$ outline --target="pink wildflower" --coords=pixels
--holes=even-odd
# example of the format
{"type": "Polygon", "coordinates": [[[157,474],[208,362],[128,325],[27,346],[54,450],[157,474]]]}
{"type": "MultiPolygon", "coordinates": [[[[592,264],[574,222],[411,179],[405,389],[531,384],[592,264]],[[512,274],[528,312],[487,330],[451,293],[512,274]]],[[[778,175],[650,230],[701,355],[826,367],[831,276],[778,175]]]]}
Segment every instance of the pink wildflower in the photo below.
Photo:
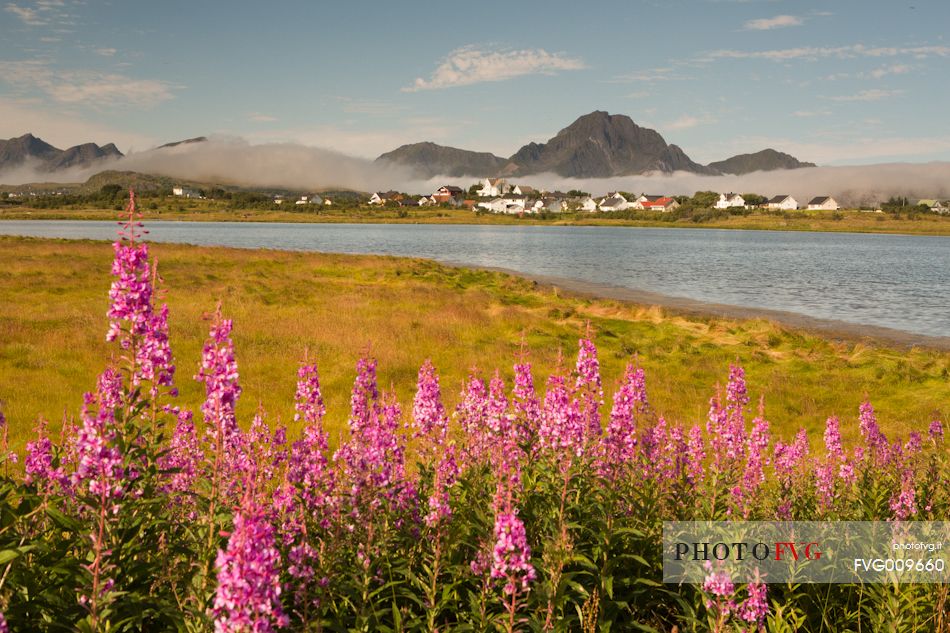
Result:
{"type": "Polygon", "coordinates": [[[218,583],[213,608],[216,633],[244,633],[251,630],[257,633],[267,633],[289,625],[289,618],[283,613],[280,597],[282,590],[280,579],[281,562],[279,553],[276,548],[274,527],[266,518],[265,512],[248,497],[234,516],[234,527],[225,550],[219,550],[216,561],[217,579],[218,583]]]}

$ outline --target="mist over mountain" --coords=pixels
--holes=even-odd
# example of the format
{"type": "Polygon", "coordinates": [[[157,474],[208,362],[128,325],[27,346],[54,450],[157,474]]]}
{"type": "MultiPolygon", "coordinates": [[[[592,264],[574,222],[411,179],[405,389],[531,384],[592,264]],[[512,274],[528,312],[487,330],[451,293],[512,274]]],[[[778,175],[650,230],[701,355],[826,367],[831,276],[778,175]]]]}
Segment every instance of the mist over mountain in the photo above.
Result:
{"type": "Polygon", "coordinates": [[[475,174],[493,175],[503,173],[510,161],[487,152],[477,152],[439,145],[431,142],[420,142],[401,146],[392,151],[383,154],[375,160],[380,163],[391,163],[410,167],[415,175],[424,178],[430,178],[441,175],[452,177],[458,177],[475,174]]]}
{"type": "Polygon", "coordinates": [[[122,158],[123,154],[111,143],[101,146],[91,142],[71,147],[65,150],[58,149],[30,133],[19,137],[0,141],[0,172],[8,171],[28,164],[38,171],[50,173],[72,168],[89,167],[104,160],[122,158]]]}
{"type": "Polygon", "coordinates": [[[757,171],[769,171],[785,169],[797,169],[817,166],[813,163],[800,161],[791,155],[769,148],[752,154],[742,154],[720,161],[709,163],[708,167],[724,174],[740,175],[757,171]]]}

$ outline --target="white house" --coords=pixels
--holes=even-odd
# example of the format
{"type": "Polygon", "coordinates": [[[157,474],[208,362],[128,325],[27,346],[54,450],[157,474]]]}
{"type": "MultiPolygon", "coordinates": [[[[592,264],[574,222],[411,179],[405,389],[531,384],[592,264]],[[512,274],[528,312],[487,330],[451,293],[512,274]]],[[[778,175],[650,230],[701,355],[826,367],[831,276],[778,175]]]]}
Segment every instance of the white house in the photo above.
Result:
{"type": "Polygon", "coordinates": [[[950,212],[950,201],[945,201],[934,199],[924,199],[918,201],[918,205],[927,206],[931,212],[943,214],[950,212]]]}
{"type": "Polygon", "coordinates": [[[525,200],[522,198],[516,198],[498,197],[486,202],[479,202],[477,206],[493,213],[512,214],[520,214],[526,212],[525,200]]]}
{"type": "Polygon", "coordinates": [[[481,182],[482,186],[477,192],[478,197],[496,197],[501,196],[511,191],[510,187],[505,179],[497,178],[486,178],[481,182]]]}
{"type": "Polygon", "coordinates": [[[630,203],[619,193],[611,193],[600,202],[599,207],[600,211],[606,211],[604,212],[625,210],[630,207],[630,203]]]}
{"type": "Polygon", "coordinates": [[[810,200],[807,204],[807,210],[831,210],[835,211],[841,208],[840,206],[834,198],[829,196],[818,196],[810,200]]]}
{"type": "Polygon", "coordinates": [[[581,197],[572,199],[570,206],[575,207],[580,211],[589,212],[597,212],[598,206],[595,200],[589,196],[581,197]]]}
{"type": "Polygon", "coordinates": [[[367,204],[374,205],[381,205],[385,203],[385,199],[380,192],[374,192],[370,198],[367,204]]]}
{"type": "Polygon", "coordinates": [[[323,199],[318,195],[312,195],[310,196],[301,196],[296,202],[295,200],[295,205],[318,204],[323,204],[323,199]]]}
{"type": "Polygon", "coordinates": [[[739,194],[729,192],[731,193],[720,194],[719,199],[714,205],[716,209],[739,208],[745,208],[746,204],[744,198],[739,194]]]}
{"type": "Polygon", "coordinates": [[[537,191],[535,188],[525,185],[516,185],[509,191],[513,194],[521,196],[522,195],[531,195],[537,193],[537,191]]]}
{"type": "Polygon", "coordinates": [[[774,210],[796,210],[799,206],[797,201],[792,196],[783,194],[775,196],[767,201],[767,208],[774,210]]]}
{"type": "Polygon", "coordinates": [[[192,198],[196,198],[200,197],[199,193],[194,190],[182,187],[173,187],[173,195],[180,197],[192,198]]]}
{"type": "Polygon", "coordinates": [[[566,199],[557,197],[545,197],[540,200],[543,206],[543,211],[551,213],[559,213],[565,211],[568,206],[566,199]]]}

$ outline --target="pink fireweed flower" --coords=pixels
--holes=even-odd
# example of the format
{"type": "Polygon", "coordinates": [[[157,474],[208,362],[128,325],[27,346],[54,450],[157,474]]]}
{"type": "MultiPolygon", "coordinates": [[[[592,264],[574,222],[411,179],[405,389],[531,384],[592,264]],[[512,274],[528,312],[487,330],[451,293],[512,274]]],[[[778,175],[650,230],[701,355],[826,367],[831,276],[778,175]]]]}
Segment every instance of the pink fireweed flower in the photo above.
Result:
{"type": "Polygon", "coordinates": [[[530,589],[530,585],[536,578],[536,571],[530,562],[531,550],[528,544],[524,525],[517,515],[517,509],[506,512],[501,512],[496,515],[494,529],[495,542],[492,552],[492,564],[490,574],[492,579],[505,580],[504,591],[505,595],[512,595],[519,590],[526,591],[530,589]]]}
{"type": "Polygon", "coordinates": [[[102,373],[98,381],[96,395],[85,393],[82,417],[82,426],[79,430],[76,442],[77,466],[71,477],[71,484],[78,490],[83,490],[93,497],[110,513],[116,513],[127,486],[127,474],[123,466],[123,456],[116,444],[115,411],[121,403],[122,395],[121,376],[111,368],[102,373]]]}
{"type": "Polygon", "coordinates": [[[751,624],[755,624],[758,630],[763,631],[766,618],[769,612],[769,606],[767,596],[767,586],[758,576],[757,570],[755,582],[751,582],[745,587],[749,597],[738,607],[738,615],[741,620],[751,624]]]}
{"type": "Polygon", "coordinates": [[[736,507],[740,509],[742,515],[747,518],[750,510],[749,501],[754,498],[765,480],[765,473],[764,468],[767,462],[766,451],[770,441],[769,423],[760,412],[759,416],[752,422],[752,430],[747,442],[746,457],[746,462],[741,482],[738,492],[734,491],[733,496],[736,507]]]}
{"type": "Polygon", "coordinates": [[[541,450],[556,453],[564,452],[579,457],[583,455],[586,447],[587,431],[576,401],[571,398],[562,376],[553,375],[549,378],[544,400],[542,421],[538,433],[539,446],[541,450]]]}
{"type": "Polygon", "coordinates": [[[54,467],[53,443],[47,434],[47,422],[41,417],[36,424],[36,439],[26,443],[26,456],[24,462],[24,483],[28,485],[36,484],[39,489],[47,493],[51,493],[57,488],[69,486],[63,466],[54,467]]]}
{"type": "Polygon", "coordinates": [[[210,331],[210,335],[203,348],[201,366],[195,380],[205,384],[206,397],[201,407],[205,423],[212,437],[213,444],[220,442],[225,449],[229,448],[240,433],[235,416],[235,408],[242,391],[238,381],[239,377],[238,366],[235,358],[233,342],[230,336],[233,325],[231,320],[222,318],[219,310],[210,331]]]}
{"type": "Polygon", "coordinates": [[[455,485],[460,472],[456,457],[455,445],[449,445],[444,448],[444,453],[435,470],[433,480],[433,489],[428,500],[429,511],[424,519],[427,526],[434,527],[451,517],[452,513],[450,502],[450,488],[455,485]]]}
{"type": "Polygon", "coordinates": [[[225,550],[219,550],[216,558],[217,586],[213,608],[216,633],[268,633],[289,625],[289,618],[283,613],[280,597],[282,590],[280,578],[281,568],[281,558],[275,542],[275,529],[267,519],[264,510],[247,497],[234,516],[234,525],[225,550]]]}
{"type": "Polygon", "coordinates": [[[509,437],[513,430],[513,418],[508,412],[509,405],[507,397],[505,383],[497,370],[489,384],[489,392],[487,404],[485,421],[486,427],[492,438],[496,439],[504,437],[509,437]]]}
{"type": "Polygon", "coordinates": [[[358,362],[358,373],[351,397],[350,438],[335,452],[334,459],[341,466],[341,476],[349,490],[354,518],[364,510],[377,508],[385,501],[401,509],[407,509],[413,502],[414,491],[405,476],[404,445],[397,432],[401,413],[399,406],[394,402],[383,406],[379,404],[375,369],[376,362],[363,359],[358,362]],[[362,507],[368,502],[369,508],[362,507]]]}
{"type": "Polygon", "coordinates": [[[585,338],[579,340],[579,351],[575,368],[576,378],[574,388],[581,398],[579,409],[588,434],[592,437],[599,437],[602,433],[602,429],[600,417],[600,408],[603,403],[603,394],[599,363],[596,347],[590,339],[585,338]]]}
{"type": "Polygon", "coordinates": [[[790,485],[795,475],[803,461],[807,456],[809,451],[807,433],[803,427],[797,434],[795,441],[791,444],[785,444],[781,442],[776,442],[774,450],[774,467],[776,472],[786,485],[790,485]]]}
{"type": "Polygon", "coordinates": [[[420,369],[418,374],[417,391],[414,398],[412,420],[413,438],[424,440],[423,451],[427,453],[435,451],[445,442],[448,426],[448,420],[441,398],[441,392],[438,375],[431,361],[427,360],[420,369]]]}
{"type": "Polygon", "coordinates": [[[720,392],[710,399],[710,407],[707,417],[706,429],[713,457],[713,465],[719,472],[727,469],[733,462],[741,457],[745,448],[744,439],[744,429],[737,429],[727,408],[722,408],[720,392]]]}
{"type": "Polygon", "coordinates": [[[9,629],[8,630],[8,625],[3,613],[0,611],[0,633],[8,633],[9,629]]]}
{"type": "Polygon", "coordinates": [[[870,452],[873,460],[880,465],[885,463],[889,460],[890,446],[886,437],[880,430],[873,407],[869,401],[865,400],[860,406],[859,427],[866,446],[870,452]]]}
{"type": "Polygon", "coordinates": [[[725,571],[715,572],[710,572],[705,577],[702,590],[715,596],[726,597],[733,595],[735,590],[734,585],[729,576],[725,571]]]}
{"type": "Polygon", "coordinates": [[[298,370],[298,379],[295,397],[295,409],[294,422],[303,422],[307,425],[320,425],[326,412],[319,380],[319,374],[316,364],[303,364],[298,370]]]}
{"type": "Polygon", "coordinates": [[[644,373],[642,368],[637,368],[632,363],[627,366],[623,384],[614,394],[613,403],[607,428],[602,440],[602,474],[609,476],[621,465],[630,463],[635,458],[637,447],[637,438],[636,415],[644,413],[647,409],[644,373]]]}
{"type": "Polygon", "coordinates": [[[698,425],[694,425],[689,431],[686,450],[686,463],[685,467],[688,480],[694,484],[702,481],[704,473],[704,463],[706,456],[704,442],[701,429],[698,425]]]}
{"type": "Polygon", "coordinates": [[[944,436],[944,431],[943,426],[940,420],[934,419],[930,424],[928,432],[929,437],[934,443],[938,443],[942,441],[944,436]]]}
{"type": "Polygon", "coordinates": [[[191,497],[185,494],[191,491],[198,475],[199,468],[203,455],[199,438],[194,425],[192,412],[171,409],[176,415],[176,423],[167,453],[160,459],[159,468],[168,472],[163,490],[173,496],[174,503],[181,503],[191,507],[193,503],[191,497]]]}
{"type": "Polygon", "coordinates": [[[455,411],[455,416],[466,437],[464,445],[464,455],[466,462],[480,462],[486,457],[489,444],[486,439],[484,430],[488,407],[488,393],[484,383],[473,371],[462,394],[461,400],[455,411]]]}
{"type": "Polygon", "coordinates": [[[327,467],[328,437],[322,426],[325,409],[316,365],[302,365],[298,371],[298,381],[295,402],[295,422],[305,422],[301,439],[293,444],[288,461],[287,472],[287,480],[296,487],[305,507],[311,512],[326,505],[332,492],[333,484],[332,474],[327,467]]]}
{"type": "Polygon", "coordinates": [[[904,476],[902,479],[900,492],[892,497],[889,502],[889,506],[894,514],[894,518],[898,520],[905,520],[913,516],[917,513],[916,494],[913,482],[913,477],[904,476]]]}
{"type": "Polygon", "coordinates": [[[741,366],[735,365],[730,365],[730,373],[727,385],[726,393],[727,411],[732,415],[739,417],[743,415],[745,407],[749,404],[750,400],[748,396],[744,370],[741,366]]]}
{"type": "Polygon", "coordinates": [[[827,419],[826,424],[826,428],[824,434],[824,439],[828,460],[839,460],[844,458],[844,452],[842,445],[840,431],[840,424],[837,416],[832,416],[827,419]]]}
{"type": "Polygon", "coordinates": [[[517,425],[516,431],[520,441],[526,444],[531,444],[535,440],[541,420],[541,410],[534,384],[531,364],[523,362],[514,365],[515,378],[513,394],[513,401],[517,425]]]}

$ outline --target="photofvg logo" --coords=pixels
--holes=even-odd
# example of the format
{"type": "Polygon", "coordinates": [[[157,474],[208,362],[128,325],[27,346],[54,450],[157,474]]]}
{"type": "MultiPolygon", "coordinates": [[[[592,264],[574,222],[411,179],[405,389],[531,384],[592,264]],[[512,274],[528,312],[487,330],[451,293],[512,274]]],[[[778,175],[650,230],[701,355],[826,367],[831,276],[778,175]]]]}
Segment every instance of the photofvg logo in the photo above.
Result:
{"type": "Polygon", "coordinates": [[[703,584],[713,574],[727,574],[738,583],[757,577],[771,583],[949,583],[950,579],[945,546],[950,545],[950,522],[663,522],[663,582],[703,584]]]}
{"type": "Polygon", "coordinates": [[[776,561],[788,560],[797,561],[802,557],[808,560],[818,560],[822,557],[818,542],[806,542],[782,541],[769,543],[761,542],[749,543],[740,541],[731,543],[721,542],[683,542],[675,542],[675,555],[677,560],[681,561],[688,557],[693,561],[724,561],[731,560],[742,561],[750,557],[758,561],[764,561],[772,558],[776,561]]]}

